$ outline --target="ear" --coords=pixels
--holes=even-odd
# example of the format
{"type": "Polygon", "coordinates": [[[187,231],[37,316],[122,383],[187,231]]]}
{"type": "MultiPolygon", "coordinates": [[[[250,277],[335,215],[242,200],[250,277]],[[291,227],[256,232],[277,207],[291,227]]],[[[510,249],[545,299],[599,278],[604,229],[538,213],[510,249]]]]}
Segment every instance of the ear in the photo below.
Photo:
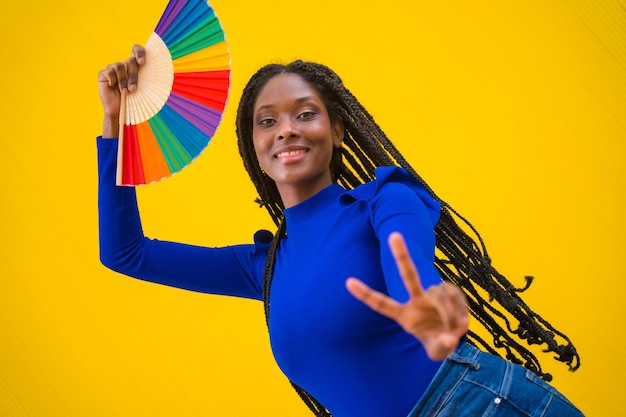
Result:
{"type": "Polygon", "coordinates": [[[344,137],[344,126],[342,118],[339,116],[337,116],[335,122],[334,120],[332,128],[333,132],[333,138],[334,146],[337,148],[341,148],[344,137]]]}

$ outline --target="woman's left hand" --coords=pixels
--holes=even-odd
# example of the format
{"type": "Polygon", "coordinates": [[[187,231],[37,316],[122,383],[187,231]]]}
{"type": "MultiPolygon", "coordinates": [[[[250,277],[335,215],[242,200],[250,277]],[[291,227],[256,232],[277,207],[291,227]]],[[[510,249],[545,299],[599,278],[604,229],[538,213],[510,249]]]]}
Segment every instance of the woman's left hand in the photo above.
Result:
{"type": "Polygon", "coordinates": [[[415,336],[423,344],[430,359],[439,361],[444,359],[455,350],[460,340],[468,330],[468,312],[465,295],[458,287],[448,282],[443,283],[423,289],[418,272],[409,253],[403,238],[399,233],[392,233],[389,238],[389,245],[409,295],[409,300],[405,303],[399,303],[388,296],[372,289],[362,282],[355,278],[349,278],[346,283],[348,290],[358,299],[375,311],[392,319],[399,323],[405,331],[415,336]]]}

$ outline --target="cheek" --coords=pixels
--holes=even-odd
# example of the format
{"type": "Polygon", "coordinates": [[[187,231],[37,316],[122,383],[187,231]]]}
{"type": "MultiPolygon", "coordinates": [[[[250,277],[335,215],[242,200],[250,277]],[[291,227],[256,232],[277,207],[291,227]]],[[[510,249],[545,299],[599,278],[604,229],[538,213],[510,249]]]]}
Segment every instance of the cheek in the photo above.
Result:
{"type": "Polygon", "coordinates": [[[317,132],[317,139],[318,143],[330,152],[332,153],[335,149],[341,146],[341,143],[336,140],[335,134],[331,131],[329,131],[328,126],[320,126],[317,132]]]}
{"type": "Polygon", "coordinates": [[[253,133],[252,142],[255,153],[258,155],[260,150],[261,151],[264,147],[263,143],[264,145],[263,135],[258,134],[255,130],[253,133]]]}
{"type": "Polygon", "coordinates": [[[265,151],[267,147],[267,142],[266,142],[255,137],[253,140],[253,149],[257,160],[261,168],[264,170],[266,169],[266,165],[264,159],[265,155],[268,153],[265,151]]]}

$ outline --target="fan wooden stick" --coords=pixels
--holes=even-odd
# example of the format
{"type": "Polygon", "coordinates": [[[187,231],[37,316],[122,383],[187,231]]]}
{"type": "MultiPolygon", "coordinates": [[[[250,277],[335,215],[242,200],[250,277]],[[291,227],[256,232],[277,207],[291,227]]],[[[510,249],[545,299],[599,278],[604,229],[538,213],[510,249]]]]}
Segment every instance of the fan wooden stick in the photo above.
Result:
{"type": "Polygon", "coordinates": [[[126,93],[122,92],[120,96],[119,123],[118,146],[117,159],[116,174],[116,178],[118,185],[122,177],[123,159],[123,155],[122,148],[123,150],[124,130],[124,126],[126,119],[125,115],[126,111],[126,93]]]}

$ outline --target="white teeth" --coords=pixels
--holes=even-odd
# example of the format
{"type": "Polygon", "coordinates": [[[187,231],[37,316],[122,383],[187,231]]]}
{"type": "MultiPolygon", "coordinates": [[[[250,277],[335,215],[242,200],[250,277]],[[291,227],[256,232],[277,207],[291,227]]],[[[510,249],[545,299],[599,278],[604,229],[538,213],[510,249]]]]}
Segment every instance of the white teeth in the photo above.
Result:
{"type": "Polygon", "coordinates": [[[296,150],[298,151],[294,151],[282,152],[276,155],[280,158],[283,157],[292,156],[304,153],[304,151],[302,150],[296,150]]]}

